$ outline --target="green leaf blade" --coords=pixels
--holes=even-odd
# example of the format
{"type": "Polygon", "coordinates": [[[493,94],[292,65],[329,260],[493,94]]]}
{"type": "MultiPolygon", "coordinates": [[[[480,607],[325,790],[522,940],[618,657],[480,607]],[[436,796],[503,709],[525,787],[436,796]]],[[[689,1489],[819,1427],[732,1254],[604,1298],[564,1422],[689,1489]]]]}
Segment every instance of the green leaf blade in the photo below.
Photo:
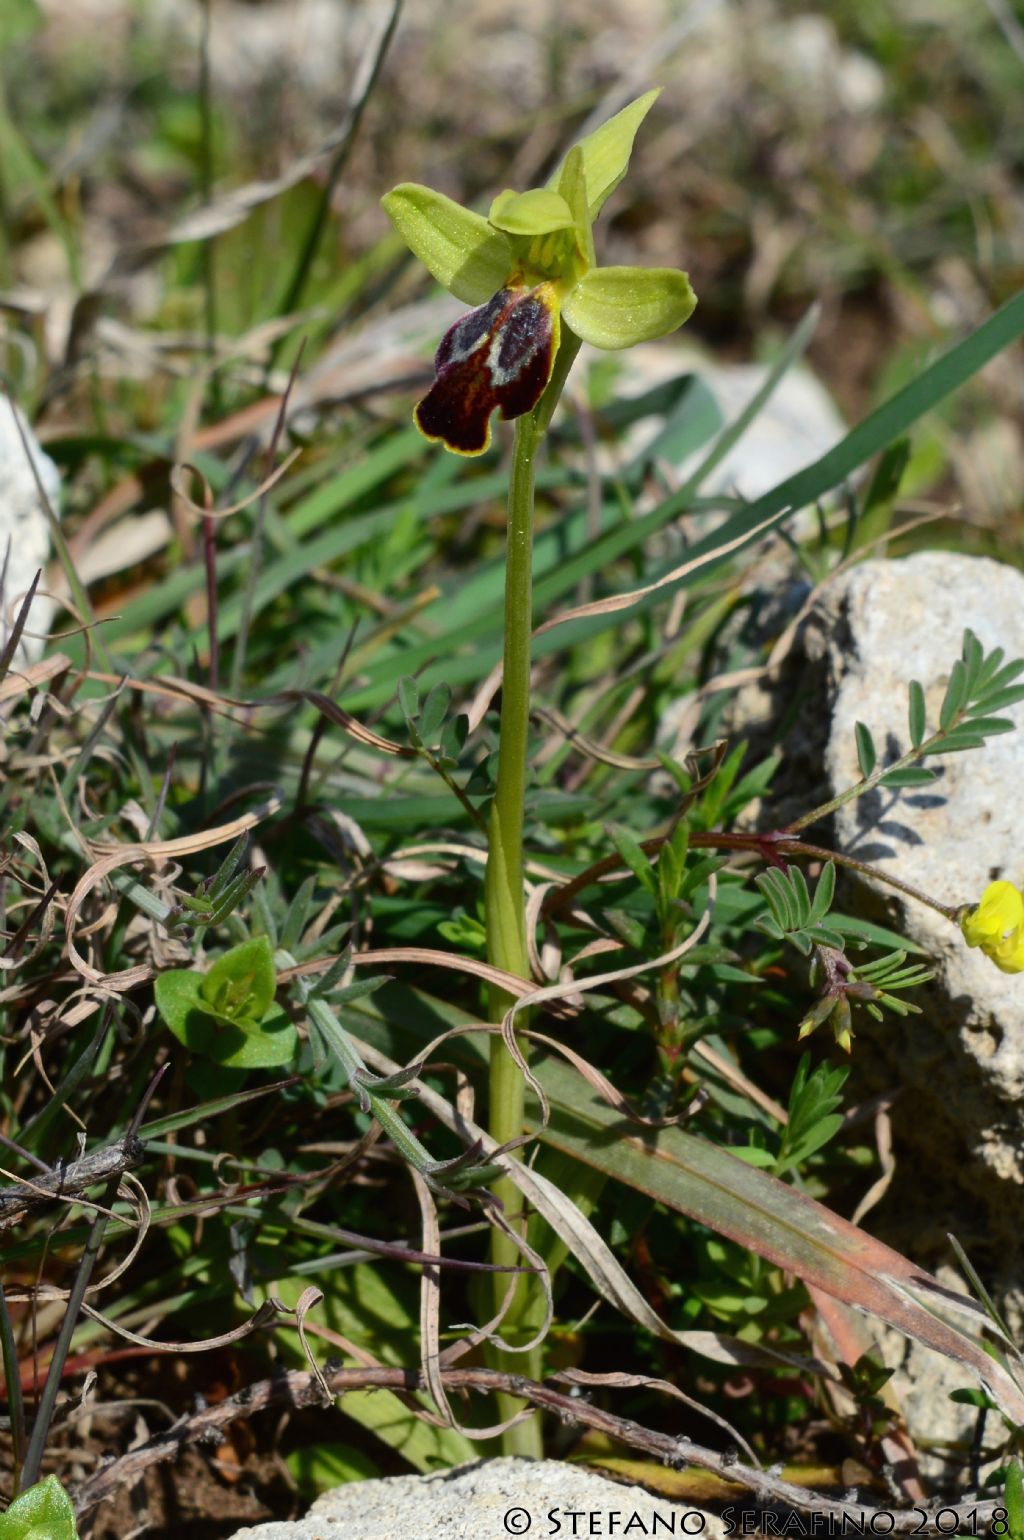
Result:
{"type": "Polygon", "coordinates": [[[926,729],[926,703],[923,689],[919,681],[912,680],[909,687],[909,701],[908,708],[910,739],[914,747],[919,747],[925,737],[926,729]]]}
{"type": "Polygon", "coordinates": [[[654,897],[657,892],[657,880],[650,861],[640,844],[631,831],[620,825],[610,825],[607,833],[624,864],[642,886],[654,897]]]}
{"type": "Polygon", "coordinates": [[[894,789],[919,787],[935,783],[935,772],[922,767],[909,766],[905,768],[893,770],[884,775],[878,784],[883,787],[894,789]]]}
{"type": "Polygon", "coordinates": [[[968,678],[966,666],[961,659],[956,661],[951,671],[940,713],[940,728],[944,731],[951,726],[954,719],[966,703],[968,678]]]}
{"type": "Polygon", "coordinates": [[[864,723],[857,721],[855,725],[855,736],[858,761],[863,779],[867,780],[871,775],[877,762],[877,753],[871,732],[864,723]]]}
{"type": "Polygon", "coordinates": [[[51,1475],[16,1498],[0,1518],[0,1540],[77,1540],[78,1534],[72,1503],[55,1476],[51,1475]]]}

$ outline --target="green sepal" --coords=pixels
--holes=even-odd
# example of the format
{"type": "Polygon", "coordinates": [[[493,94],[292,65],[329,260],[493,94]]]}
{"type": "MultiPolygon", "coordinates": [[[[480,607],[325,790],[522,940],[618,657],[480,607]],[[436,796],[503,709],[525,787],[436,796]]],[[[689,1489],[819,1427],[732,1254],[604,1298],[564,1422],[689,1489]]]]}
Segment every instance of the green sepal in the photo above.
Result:
{"type": "MultiPolygon", "coordinates": [[[[639,97],[578,143],[583,153],[590,218],[595,219],[606,201],[626,174],[636,133],[661,91],[655,89],[639,97]]],[[[561,164],[549,183],[550,187],[559,187],[563,167],[561,164]]]]}
{"type": "Polygon", "coordinates": [[[515,236],[538,236],[573,227],[574,220],[570,205],[559,192],[545,188],[518,193],[507,188],[493,200],[489,214],[489,222],[492,227],[515,236]]]}
{"type": "Polygon", "coordinates": [[[504,285],[513,266],[513,248],[505,235],[490,225],[487,220],[443,195],[419,184],[402,183],[382,198],[381,205],[412,252],[442,286],[465,303],[475,306],[483,303],[504,285]]]}
{"type": "Polygon", "coordinates": [[[584,274],[563,303],[562,312],[566,324],[582,340],[603,349],[621,349],[666,335],[684,323],[695,309],[696,299],[686,274],[678,270],[635,267],[606,267],[593,269],[584,274]]]}

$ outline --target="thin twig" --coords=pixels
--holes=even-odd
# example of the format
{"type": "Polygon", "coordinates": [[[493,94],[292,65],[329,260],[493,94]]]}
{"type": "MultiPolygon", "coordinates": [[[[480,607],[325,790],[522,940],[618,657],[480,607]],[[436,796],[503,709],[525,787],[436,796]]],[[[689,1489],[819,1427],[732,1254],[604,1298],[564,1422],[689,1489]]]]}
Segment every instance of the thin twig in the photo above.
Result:
{"type": "MultiPolygon", "coordinates": [[[[67,1302],[64,1315],[51,1357],[46,1381],[38,1405],[21,1472],[21,1485],[26,1490],[39,1479],[42,1459],[71,1342],[108,1224],[107,1211],[115,1200],[123,1171],[118,1171],[105,1187],[101,1208],[94,1219],[67,1302]]],[[[149,1103],[168,1066],[164,1065],[156,1073],[143,1096],[121,1141],[122,1145],[129,1150],[140,1146],[138,1131],[149,1103]]]]}
{"type": "MultiPolygon", "coordinates": [[[[278,308],[278,314],[284,316],[292,314],[300,303],[320,242],[337,182],[346,164],[357,134],[364,110],[373,91],[400,17],[403,0],[392,0],[391,11],[375,46],[365,57],[353,89],[353,98],[347,111],[344,129],[325,180],[316,211],[304,241],[287,289],[278,308]]],[[[273,352],[277,358],[282,342],[282,338],[273,352]]]]}
{"type": "Polygon", "coordinates": [[[80,1160],[67,1165],[59,1165],[54,1169],[17,1185],[0,1188],[0,1229],[9,1228],[34,1208],[49,1201],[72,1198],[103,1181],[107,1181],[139,1166],[143,1160],[144,1146],[140,1140],[125,1138],[106,1148],[92,1152],[80,1160]]]}
{"type": "MultiPolygon", "coordinates": [[[[441,1368],[440,1373],[446,1390],[506,1393],[557,1416],[563,1424],[592,1428],[630,1447],[644,1451],[670,1467],[697,1466],[710,1471],[733,1486],[750,1491],[759,1503],[771,1502],[869,1525],[876,1508],[870,1504],[819,1497],[765,1469],[755,1470],[737,1460],[732,1450],[721,1453],[688,1440],[653,1431],[586,1401],[520,1376],[492,1370],[441,1368]]],[[[125,1486],[136,1483],[147,1469],[176,1457],[187,1444],[210,1444],[233,1422],[283,1403],[295,1408],[321,1404],[321,1386],[311,1373],[294,1371],[257,1383],[177,1423],[84,1480],[70,1494],[80,1517],[90,1512],[125,1486]]],[[[404,1393],[424,1389],[422,1372],[412,1369],[361,1366],[324,1373],[331,1394],[342,1395],[347,1391],[380,1388],[404,1393]]],[[[886,1516],[886,1532],[928,1534],[936,1529],[925,1509],[915,1508],[886,1516]]],[[[939,1508],[945,1522],[950,1511],[967,1520],[974,1514],[984,1525],[1002,1502],[998,1499],[939,1508]]]]}

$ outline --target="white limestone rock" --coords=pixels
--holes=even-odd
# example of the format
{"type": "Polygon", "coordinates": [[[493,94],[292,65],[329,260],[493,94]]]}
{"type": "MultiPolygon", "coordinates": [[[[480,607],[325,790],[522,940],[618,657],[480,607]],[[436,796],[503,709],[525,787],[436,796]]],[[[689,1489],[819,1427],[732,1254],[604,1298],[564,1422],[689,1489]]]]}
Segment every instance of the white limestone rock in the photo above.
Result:
{"type": "MultiPolygon", "coordinates": [[[[706,496],[721,492],[754,500],[831,450],[847,434],[847,427],[827,389],[808,366],[798,362],[785,373],[768,400],[738,440],[704,481],[701,490],[706,496]]],[[[719,431],[735,423],[763,387],[771,370],[764,364],[717,364],[686,340],[670,338],[657,343],[640,345],[615,358],[619,371],[616,382],[616,399],[638,396],[652,388],[692,373],[709,393],[719,416],[719,431]]],[[[620,463],[640,454],[662,429],[664,421],[653,416],[633,426],[614,451],[620,463]]],[[[696,469],[713,442],[713,437],[673,466],[681,483],[696,469]]],[[[602,362],[598,350],[586,348],[583,355],[584,364],[602,362]]],[[[602,469],[613,472],[616,463],[610,457],[601,461],[602,469]]]]}
{"type": "Polygon", "coordinates": [[[402,1540],[429,1535],[444,1540],[499,1540],[516,1535],[701,1535],[703,1540],[723,1540],[724,1526],[719,1516],[656,1496],[637,1486],[620,1484],[579,1466],[560,1462],[502,1458],[423,1476],[410,1475],[348,1484],[320,1496],[304,1520],[276,1521],[238,1530],[231,1540],[384,1540],[402,1540]],[[574,1530],[569,1512],[583,1513],[574,1530]]]}
{"type": "MultiPolygon", "coordinates": [[[[0,652],[5,646],[21,602],[38,570],[46,566],[50,550],[49,526],[39,487],[9,402],[0,402],[0,572],[4,573],[0,601],[0,652]]],[[[20,410],[17,414],[46,496],[56,513],[59,507],[60,479],[56,465],[41,448],[20,410]]],[[[54,607],[49,598],[36,597],[31,608],[26,629],[43,634],[51,623],[54,607]]],[[[44,643],[39,638],[24,636],[14,662],[23,663],[40,657],[44,643]]]]}
{"type": "MultiPolygon", "coordinates": [[[[968,949],[954,923],[882,883],[845,876],[840,900],[911,938],[926,950],[937,977],[917,995],[924,1013],[875,1025],[861,1013],[853,1065],[862,1090],[899,1089],[892,1114],[897,1141],[897,1178],[871,1224],[923,1262],[949,1256],[947,1232],[954,1231],[984,1274],[1012,1296],[1019,1290],[1024,1247],[1024,976],[1003,975],[982,953],[968,949]]],[[[779,826],[859,780],[854,724],[861,721],[871,729],[881,759],[893,759],[909,745],[908,686],[916,678],[924,688],[931,731],[967,626],[988,650],[1002,646],[1008,658],[1024,656],[1024,574],[992,559],[926,551],[900,561],[866,561],[829,584],[808,619],[773,691],[740,696],[731,726],[738,736],[794,710],[794,725],[782,745],[785,760],[771,804],[758,814],[760,827],[779,826]]],[[[1024,774],[1024,735],[1019,731],[990,738],[981,749],[928,760],[939,773],[933,787],[874,791],[845,805],[829,823],[808,828],[805,837],[862,858],[951,905],[973,903],[992,879],[1024,880],[1017,793],[1024,774]]],[[[998,712],[1024,726],[1024,703],[998,712]]]]}

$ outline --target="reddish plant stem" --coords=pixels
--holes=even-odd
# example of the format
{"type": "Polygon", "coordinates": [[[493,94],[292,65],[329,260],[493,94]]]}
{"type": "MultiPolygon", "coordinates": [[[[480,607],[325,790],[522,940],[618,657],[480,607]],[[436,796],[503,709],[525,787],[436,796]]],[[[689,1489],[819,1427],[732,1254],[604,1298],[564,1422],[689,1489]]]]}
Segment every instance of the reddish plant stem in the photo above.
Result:
{"type": "MultiPolygon", "coordinates": [[[[768,866],[785,867],[787,857],[802,856],[828,861],[871,877],[903,893],[955,922],[957,914],[962,906],[942,903],[919,888],[875,866],[826,847],[807,843],[784,830],[755,833],[713,830],[691,833],[689,841],[690,848],[717,849],[750,852],[759,856],[768,866]]],[[[613,853],[590,867],[553,893],[544,909],[547,914],[561,909],[587,887],[624,864],[618,854],[613,853]]],[[[666,832],[640,841],[642,849],[649,855],[656,855],[670,836],[666,832]]]]}

